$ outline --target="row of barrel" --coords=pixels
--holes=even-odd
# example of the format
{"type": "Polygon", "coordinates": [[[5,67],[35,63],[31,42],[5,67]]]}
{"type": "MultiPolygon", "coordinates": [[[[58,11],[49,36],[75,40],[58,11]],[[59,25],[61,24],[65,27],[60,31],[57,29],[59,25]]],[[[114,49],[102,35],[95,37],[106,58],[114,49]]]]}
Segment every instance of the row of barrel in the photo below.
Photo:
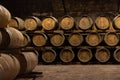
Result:
{"type": "Polygon", "coordinates": [[[56,18],[52,16],[50,16],[46,17],[41,20],[40,18],[33,16],[31,16],[27,18],[24,20],[18,17],[13,17],[9,23],[8,25],[12,27],[14,27],[20,30],[26,30],[30,31],[39,30],[43,30],[48,31],[61,29],[59,30],[73,30],[71,29],[80,30],[87,30],[91,29],[95,30],[93,29],[104,30],[113,29],[113,28],[117,30],[120,30],[120,15],[117,15],[112,21],[109,17],[105,16],[100,16],[96,17],[95,21],[89,16],[82,16],[75,18],[77,17],[71,17],[73,16],[65,15],[67,16],[60,17],[59,20],[56,18]]]}
{"type": "Polygon", "coordinates": [[[39,55],[35,54],[35,52],[28,52],[14,53],[14,52],[11,54],[10,54],[7,52],[1,52],[0,55],[0,80],[13,80],[19,75],[28,73],[32,72],[32,71],[36,66],[38,63],[38,56],[39,55]]]}
{"type": "Polygon", "coordinates": [[[42,61],[49,64],[50,63],[62,61],[62,62],[66,63],[75,62],[73,61],[78,62],[77,60],[79,60],[79,62],[83,63],[87,63],[92,61],[90,60],[96,59],[92,62],[96,61],[101,63],[105,63],[110,61],[111,58],[113,63],[115,62],[113,61],[120,62],[120,48],[113,48],[115,49],[111,48],[106,48],[103,46],[96,48],[91,48],[87,47],[79,48],[75,49],[77,48],[67,47],[60,49],[52,48],[48,48],[44,49],[41,53],[42,53],[40,59],[41,57],[41,61],[42,61]]]}
{"type": "Polygon", "coordinates": [[[62,46],[71,46],[75,47],[80,46],[103,46],[101,45],[106,46],[115,46],[119,45],[120,41],[120,34],[118,33],[113,32],[103,33],[92,32],[88,33],[84,34],[86,33],[78,33],[80,32],[72,33],[72,32],[69,34],[59,33],[61,32],[57,33],[59,32],[51,34],[42,33],[38,33],[30,35],[31,34],[24,34],[26,35],[26,39],[24,43],[24,45],[28,46],[26,45],[30,43],[30,40],[33,45],[34,46],[38,47],[51,46],[59,47],[62,46]]]}

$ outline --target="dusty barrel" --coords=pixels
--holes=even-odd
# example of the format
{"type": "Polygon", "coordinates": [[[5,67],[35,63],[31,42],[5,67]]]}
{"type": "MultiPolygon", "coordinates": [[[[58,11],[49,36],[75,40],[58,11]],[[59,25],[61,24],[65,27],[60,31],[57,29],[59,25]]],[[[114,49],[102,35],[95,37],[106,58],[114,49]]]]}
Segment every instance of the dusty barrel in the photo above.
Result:
{"type": "Polygon", "coordinates": [[[116,29],[120,29],[120,15],[117,15],[113,20],[113,27],[116,29]]]}
{"type": "Polygon", "coordinates": [[[78,28],[83,30],[87,30],[91,28],[93,24],[93,21],[91,17],[87,16],[83,16],[79,18],[77,22],[78,28]]]}
{"type": "Polygon", "coordinates": [[[24,30],[25,29],[24,24],[24,20],[18,17],[13,17],[10,21],[8,25],[10,27],[16,28],[16,29],[20,30],[24,30]]]}
{"type": "Polygon", "coordinates": [[[11,14],[10,13],[6,8],[1,5],[0,6],[0,28],[4,28],[7,27],[8,24],[11,18],[11,14]]]}
{"type": "Polygon", "coordinates": [[[102,39],[99,33],[96,33],[92,32],[90,33],[86,36],[86,40],[87,44],[89,44],[91,46],[96,46],[100,44],[102,40],[102,39]]]}
{"type": "Polygon", "coordinates": [[[24,22],[25,29],[28,30],[33,31],[31,30],[36,30],[38,28],[40,31],[42,29],[41,24],[41,20],[37,17],[33,16],[29,16],[31,17],[26,18],[24,22]]]}
{"type": "Polygon", "coordinates": [[[99,62],[103,63],[107,62],[110,58],[111,57],[110,52],[107,48],[100,48],[96,50],[95,57],[99,62]]]}
{"type": "Polygon", "coordinates": [[[31,40],[28,34],[24,33],[23,32],[24,40],[22,43],[22,47],[24,47],[28,46],[31,42],[31,40]]]}
{"type": "Polygon", "coordinates": [[[11,80],[15,79],[18,74],[20,70],[20,65],[18,61],[14,56],[6,54],[1,53],[0,62],[1,66],[3,67],[3,71],[2,76],[3,74],[2,79],[3,80],[11,80]]]}
{"type": "Polygon", "coordinates": [[[42,53],[42,60],[46,63],[51,63],[55,61],[57,55],[55,51],[56,50],[50,49],[45,49],[42,53]]]}
{"type": "Polygon", "coordinates": [[[62,19],[60,20],[60,24],[59,24],[61,29],[65,30],[69,30],[73,28],[75,24],[74,18],[70,16],[66,16],[62,17],[62,19]]]}
{"type": "Polygon", "coordinates": [[[58,21],[55,17],[51,16],[47,17],[42,20],[42,26],[44,30],[52,30],[57,28],[58,26],[58,21]]]}
{"type": "Polygon", "coordinates": [[[2,70],[2,79],[0,80],[9,80],[10,76],[10,67],[8,66],[10,66],[6,60],[2,57],[0,57],[0,62],[2,70]]]}
{"type": "Polygon", "coordinates": [[[60,60],[65,63],[66,63],[70,62],[74,59],[75,55],[72,49],[70,48],[65,48],[60,51],[60,55],[58,56],[60,56],[60,60]]]}
{"type": "Polygon", "coordinates": [[[2,71],[2,74],[0,75],[1,77],[2,75],[1,80],[9,80],[10,76],[11,71],[10,73],[10,67],[7,61],[2,57],[0,57],[0,63],[2,71]]]}
{"type": "Polygon", "coordinates": [[[115,50],[113,55],[114,59],[118,62],[120,62],[120,49],[119,48],[115,50]]]}
{"type": "Polygon", "coordinates": [[[65,37],[63,33],[55,33],[51,36],[50,41],[53,46],[60,46],[64,43],[65,39],[65,37]]]}
{"type": "Polygon", "coordinates": [[[35,52],[31,52],[27,51],[29,52],[23,52],[19,54],[14,54],[14,55],[18,60],[20,64],[20,73],[18,74],[22,74],[32,72],[33,69],[37,66],[38,62],[38,54],[37,56],[35,52]]]}
{"type": "Polygon", "coordinates": [[[48,39],[46,34],[42,33],[36,35],[34,35],[32,39],[33,44],[36,46],[42,46],[46,45],[47,41],[47,39],[48,39]]]}
{"type": "Polygon", "coordinates": [[[77,56],[79,60],[79,61],[84,63],[89,62],[92,58],[93,57],[92,52],[91,50],[87,48],[82,48],[84,49],[80,49],[77,54],[77,56]]]}
{"type": "Polygon", "coordinates": [[[95,24],[98,29],[105,30],[109,28],[110,26],[110,21],[108,17],[102,16],[100,16],[96,18],[95,23],[95,24]]]}
{"type": "Polygon", "coordinates": [[[104,39],[105,43],[110,46],[114,46],[118,44],[119,42],[119,37],[117,33],[113,32],[109,32],[105,34],[104,39]]]}
{"type": "Polygon", "coordinates": [[[79,33],[73,33],[69,35],[68,40],[69,44],[73,46],[78,46],[82,44],[83,40],[83,36],[79,33]]]}
{"type": "MultiPolygon", "coordinates": [[[[11,27],[9,27],[5,29],[9,36],[9,40],[8,38],[9,44],[6,46],[9,48],[18,48],[22,46],[22,42],[24,41],[24,38],[22,33],[16,29],[11,27]]],[[[4,45],[4,44],[3,43],[3,45],[4,45]]]]}
{"type": "Polygon", "coordinates": [[[10,67],[10,69],[12,73],[11,74],[11,78],[13,75],[14,79],[18,74],[20,70],[20,64],[18,60],[12,55],[11,54],[1,53],[1,57],[3,57],[8,63],[10,67]]]}

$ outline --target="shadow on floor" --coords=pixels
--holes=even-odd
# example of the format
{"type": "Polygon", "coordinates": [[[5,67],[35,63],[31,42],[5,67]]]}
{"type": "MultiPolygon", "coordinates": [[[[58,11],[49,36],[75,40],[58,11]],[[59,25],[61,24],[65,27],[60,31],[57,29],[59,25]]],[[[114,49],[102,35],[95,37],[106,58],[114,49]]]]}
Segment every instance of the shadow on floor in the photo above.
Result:
{"type": "Polygon", "coordinates": [[[21,79],[30,79],[34,80],[39,77],[43,77],[43,72],[31,72],[31,73],[19,75],[17,77],[15,80],[18,79],[16,80],[21,79]]]}

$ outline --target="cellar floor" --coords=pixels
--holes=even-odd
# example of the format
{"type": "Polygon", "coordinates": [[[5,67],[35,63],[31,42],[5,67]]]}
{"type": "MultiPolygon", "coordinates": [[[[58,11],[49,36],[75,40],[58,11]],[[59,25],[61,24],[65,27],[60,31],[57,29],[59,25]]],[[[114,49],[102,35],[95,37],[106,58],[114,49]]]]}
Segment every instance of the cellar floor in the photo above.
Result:
{"type": "Polygon", "coordinates": [[[16,80],[120,80],[120,65],[100,65],[96,64],[98,65],[40,65],[35,68],[33,72],[43,72],[43,74],[38,74],[34,73],[35,74],[30,74],[26,76],[25,75],[17,78],[16,80]],[[36,76],[34,75],[36,74],[36,76]]]}

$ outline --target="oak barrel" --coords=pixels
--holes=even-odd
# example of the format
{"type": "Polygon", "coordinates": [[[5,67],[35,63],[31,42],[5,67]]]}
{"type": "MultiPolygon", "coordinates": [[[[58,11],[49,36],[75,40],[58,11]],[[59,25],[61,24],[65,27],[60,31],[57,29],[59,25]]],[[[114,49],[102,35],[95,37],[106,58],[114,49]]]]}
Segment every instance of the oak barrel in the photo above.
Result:
{"type": "Polygon", "coordinates": [[[80,17],[77,23],[78,24],[78,28],[83,30],[87,30],[91,28],[93,24],[93,21],[91,17],[87,16],[84,16],[80,17]]]}
{"type": "Polygon", "coordinates": [[[95,57],[99,62],[103,63],[107,62],[110,58],[111,57],[110,52],[107,48],[99,48],[96,50],[95,57]]]}
{"type": "Polygon", "coordinates": [[[120,49],[119,48],[115,50],[113,55],[114,59],[118,62],[120,62],[120,49]]]}
{"type": "Polygon", "coordinates": [[[91,46],[96,46],[100,44],[102,40],[102,39],[99,33],[92,32],[90,33],[86,36],[86,42],[91,46]]]}
{"type": "Polygon", "coordinates": [[[1,64],[3,68],[3,71],[2,76],[3,74],[2,79],[5,80],[11,80],[15,79],[18,74],[20,70],[20,65],[17,59],[12,55],[4,54],[6,53],[1,53],[0,61],[0,65],[1,64]]]}
{"type": "Polygon", "coordinates": [[[19,54],[14,54],[14,55],[18,60],[20,63],[20,73],[18,74],[23,74],[27,73],[32,72],[33,69],[37,66],[38,62],[38,57],[35,52],[31,52],[27,51],[29,52],[23,52],[19,54]]]}
{"type": "Polygon", "coordinates": [[[22,47],[22,43],[24,40],[23,34],[21,32],[14,28],[10,27],[6,28],[6,30],[7,34],[8,32],[9,37],[9,41],[10,41],[8,45],[6,46],[9,48],[17,48],[22,47]]]}
{"type": "Polygon", "coordinates": [[[89,62],[92,58],[93,57],[91,49],[85,48],[81,49],[80,49],[77,54],[78,60],[79,58],[79,61],[84,63],[89,62]]]}
{"type": "Polygon", "coordinates": [[[24,33],[23,32],[24,40],[22,43],[22,47],[24,47],[28,46],[31,42],[31,40],[28,34],[24,33]]]}
{"type": "Polygon", "coordinates": [[[44,18],[42,21],[42,26],[44,30],[52,30],[57,28],[58,27],[57,23],[58,25],[58,20],[54,17],[52,16],[51,16],[44,18]]]}
{"type": "Polygon", "coordinates": [[[72,49],[70,48],[65,48],[60,51],[60,55],[59,55],[62,62],[66,63],[70,62],[74,59],[75,55],[72,49]]]}
{"type": "MultiPolygon", "coordinates": [[[[2,56],[5,60],[5,62],[6,60],[9,66],[10,72],[9,76],[9,80],[11,80],[15,79],[18,74],[19,74],[20,68],[20,64],[18,60],[12,55],[7,54],[3,53],[1,53],[1,58],[2,56]]],[[[4,67],[4,66],[3,65],[3,67],[4,67]]]]}
{"type": "Polygon", "coordinates": [[[64,34],[60,33],[55,33],[51,36],[50,41],[53,46],[60,46],[64,43],[65,39],[65,38],[64,34]]]}
{"type": "Polygon", "coordinates": [[[42,33],[36,35],[34,35],[32,39],[33,44],[36,46],[42,46],[46,45],[47,41],[48,38],[47,38],[46,34],[42,33]]]}
{"type": "Polygon", "coordinates": [[[73,46],[78,46],[82,44],[83,40],[83,36],[79,33],[73,33],[69,35],[68,40],[69,44],[73,46]]]}
{"type": "Polygon", "coordinates": [[[57,55],[54,49],[44,49],[46,50],[42,52],[42,60],[46,63],[51,63],[55,61],[57,55]]]}
{"type": "Polygon", "coordinates": [[[117,33],[113,32],[109,32],[105,34],[104,40],[107,45],[112,46],[116,46],[119,42],[119,37],[117,33]]]}
{"type": "Polygon", "coordinates": [[[66,15],[68,16],[65,16],[61,19],[59,24],[61,29],[65,30],[69,30],[73,28],[75,24],[74,18],[70,16],[66,15]]]}
{"type": "Polygon", "coordinates": [[[8,25],[9,27],[13,27],[19,30],[24,30],[25,29],[24,24],[24,20],[18,17],[13,17],[10,21],[8,25]]]}
{"type": "Polygon", "coordinates": [[[0,28],[4,28],[7,27],[8,24],[11,19],[11,14],[10,13],[4,6],[0,5],[0,28]]]}
{"type": "Polygon", "coordinates": [[[98,29],[105,30],[109,28],[110,26],[110,21],[108,17],[102,16],[98,16],[95,21],[95,24],[98,29]]]}
{"type": "Polygon", "coordinates": [[[0,80],[9,80],[10,76],[11,78],[10,72],[11,74],[10,69],[10,67],[7,61],[2,57],[0,57],[0,63],[2,70],[2,75],[1,73],[2,77],[1,76],[2,79],[0,80]]]}
{"type": "Polygon", "coordinates": [[[41,20],[37,17],[33,16],[29,16],[31,17],[26,18],[24,22],[25,29],[28,30],[33,31],[31,30],[36,30],[38,28],[40,31],[42,29],[41,24],[41,20]]]}
{"type": "Polygon", "coordinates": [[[120,29],[120,15],[117,15],[113,20],[113,27],[116,29],[120,29]]]}

